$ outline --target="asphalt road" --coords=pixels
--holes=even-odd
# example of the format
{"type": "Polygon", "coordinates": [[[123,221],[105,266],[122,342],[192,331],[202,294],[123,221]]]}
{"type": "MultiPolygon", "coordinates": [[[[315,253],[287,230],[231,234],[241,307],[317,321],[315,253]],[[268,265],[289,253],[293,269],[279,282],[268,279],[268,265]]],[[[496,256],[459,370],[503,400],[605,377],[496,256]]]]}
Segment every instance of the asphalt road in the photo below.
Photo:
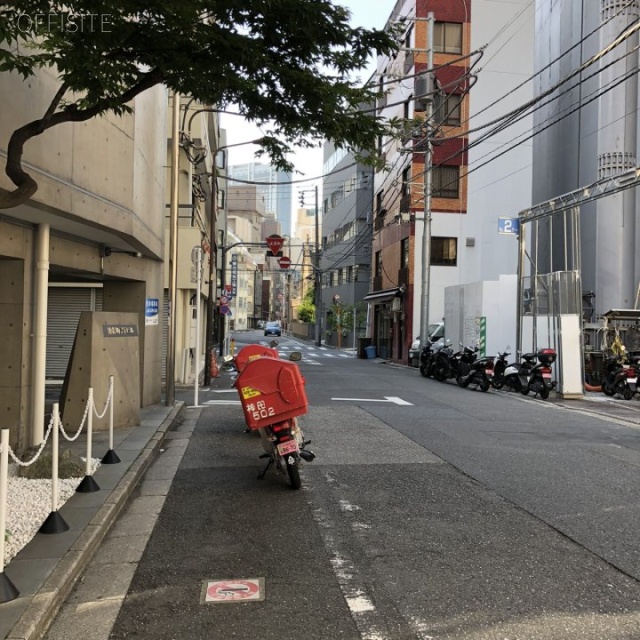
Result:
{"type": "MultiPolygon", "coordinates": [[[[310,408],[300,422],[318,459],[303,468],[303,490],[290,491],[284,477],[270,471],[261,481],[260,439],[244,432],[244,421],[226,374],[199,397],[205,408],[188,410],[183,424],[172,435],[174,456],[158,460],[107,547],[88,574],[107,577],[122,587],[107,608],[80,583],[48,637],[71,639],[76,628],[89,638],[209,639],[410,640],[628,640],[640,638],[640,499],[640,431],[636,427],[569,410],[559,405],[492,391],[485,394],[423,379],[416,370],[320,349],[277,338],[282,355],[299,348],[310,408]],[[211,581],[227,580],[241,590],[250,579],[262,579],[262,600],[216,604],[201,602],[211,581]],[[136,544],[140,552],[130,558],[125,551],[136,544]]],[[[250,339],[265,339],[255,332],[235,337],[250,339]]]]}

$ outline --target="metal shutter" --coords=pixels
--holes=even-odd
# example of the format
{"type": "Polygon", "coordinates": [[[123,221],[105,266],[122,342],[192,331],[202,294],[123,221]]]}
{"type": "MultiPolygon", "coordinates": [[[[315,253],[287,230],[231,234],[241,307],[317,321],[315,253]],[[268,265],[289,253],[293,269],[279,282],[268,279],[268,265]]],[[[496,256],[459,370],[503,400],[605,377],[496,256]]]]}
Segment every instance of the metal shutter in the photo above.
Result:
{"type": "Polygon", "coordinates": [[[102,288],[75,288],[49,287],[47,318],[46,379],[64,380],[81,312],[91,310],[102,311],[102,288]],[[95,298],[95,308],[92,308],[92,302],[95,298]]]}

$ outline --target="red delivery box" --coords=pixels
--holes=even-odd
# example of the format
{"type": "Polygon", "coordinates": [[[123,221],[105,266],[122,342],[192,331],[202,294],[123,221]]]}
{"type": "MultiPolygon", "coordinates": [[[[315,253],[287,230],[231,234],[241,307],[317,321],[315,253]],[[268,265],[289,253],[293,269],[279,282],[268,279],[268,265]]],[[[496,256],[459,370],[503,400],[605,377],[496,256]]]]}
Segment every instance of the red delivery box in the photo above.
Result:
{"type": "Polygon", "coordinates": [[[247,426],[251,429],[257,429],[307,413],[308,403],[304,387],[305,381],[297,365],[293,362],[267,356],[263,356],[248,362],[233,384],[238,390],[247,426]]]}
{"type": "Polygon", "coordinates": [[[268,356],[278,358],[279,356],[277,350],[260,344],[250,344],[241,349],[235,359],[236,367],[238,372],[242,372],[248,362],[263,356],[268,356]]]}

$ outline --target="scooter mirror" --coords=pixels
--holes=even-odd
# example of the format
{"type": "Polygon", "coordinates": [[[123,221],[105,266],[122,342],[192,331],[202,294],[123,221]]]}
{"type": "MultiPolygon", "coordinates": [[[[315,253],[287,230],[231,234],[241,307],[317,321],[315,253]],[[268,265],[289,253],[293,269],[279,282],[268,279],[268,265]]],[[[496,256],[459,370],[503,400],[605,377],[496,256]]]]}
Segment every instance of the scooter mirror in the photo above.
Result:
{"type": "Polygon", "coordinates": [[[300,352],[295,351],[290,353],[289,358],[290,361],[300,361],[302,358],[302,353],[300,352]]]}

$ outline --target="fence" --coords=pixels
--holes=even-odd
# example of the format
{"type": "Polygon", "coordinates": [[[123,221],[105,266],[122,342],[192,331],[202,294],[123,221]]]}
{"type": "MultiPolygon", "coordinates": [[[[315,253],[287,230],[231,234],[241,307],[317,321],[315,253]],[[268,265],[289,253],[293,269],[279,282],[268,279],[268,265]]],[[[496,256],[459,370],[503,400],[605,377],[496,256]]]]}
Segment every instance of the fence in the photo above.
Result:
{"type": "Polygon", "coordinates": [[[5,545],[8,533],[6,524],[9,458],[20,467],[27,467],[33,464],[41,455],[51,435],[51,511],[37,531],[41,534],[57,534],[68,530],[69,526],[58,511],[59,495],[58,481],[59,433],[67,441],[72,442],[78,439],[86,424],[86,460],[85,475],[75,492],[86,493],[100,490],[91,472],[93,429],[93,418],[102,419],[109,410],[109,449],[101,460],[101,464],[114,464],[121,461],[114,450],[113,436],[114,416],[114,376],[109,376],[109,392],[104,407],[101,412],[96,411],[93,388],[89,387],[86,407],[80,425],[75,434],[69,435],[65,430],[60,419],[59,404],[54,403],[52,414],[43,440],[33,457],[27,461],[20,460],[12,450],[9,444],[9,429],[2,429],[0,440],[0,604],[10,601],[18,597],[19,591],[5,573],[5,545]]]}

